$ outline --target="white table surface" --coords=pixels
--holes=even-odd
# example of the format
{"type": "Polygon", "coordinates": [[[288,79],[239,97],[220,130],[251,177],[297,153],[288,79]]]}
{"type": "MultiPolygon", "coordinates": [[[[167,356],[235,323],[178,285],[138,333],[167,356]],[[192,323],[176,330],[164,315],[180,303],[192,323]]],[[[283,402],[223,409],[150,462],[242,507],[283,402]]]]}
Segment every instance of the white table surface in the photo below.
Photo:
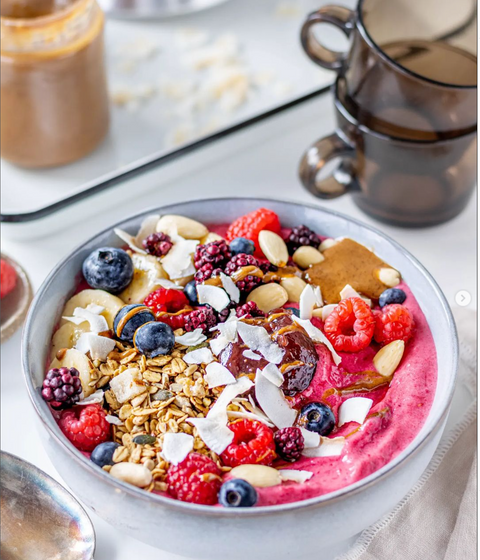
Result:
{"type": "MultiPolygon", "coordinates": [[[[36,290],[52,267],[74,247],[87,238],[130,214],[148,207],[195,198],[235,195],[274,197],[324,205],[374,225],[393,237],[418,258],[434,276],[444,291],[450,304],[455,307],[455,294],[460,290],[467,290],[472,296],[471,308],[475,308],[476,278],[476,200],[472,199],[466,210],[457,218],[441,226],[419,230],[402,229],[379,224],[360,212],[349,197],[327,202],[318,202],[300,186],[296,173],[299,158],[308,145],[334,126],[328,101],[316,101],[301,109],[293,111],[276,121],[263,125],[190,158],[184,160],[173,168],[158,170],[136,179],[117,192],[94,199],[79,209],[76,219],[63,222],[61,232],[39,237],[33,232],[27,237],[16,235],[15,228],[2,228],[2,251],[18,260],[26,270],[36,290]],[[130,191],[128,203],[118,199],[126,189],[130,191]]],[[[28,399],[21,372],[20,357],[20,333],[18,332],[1,347],[1,448],[35,464],[60,481],[52,463],[41,446],[35,431],[35,416],[28,399]]],[[[96,560],[130,560],[134,556],[143,560],[175,560],[176,556],[161,552],[120,533],[90,512],[97,536],[96,560]]],[[[347,542],[340,550],[348,548],[347,542]]]]}

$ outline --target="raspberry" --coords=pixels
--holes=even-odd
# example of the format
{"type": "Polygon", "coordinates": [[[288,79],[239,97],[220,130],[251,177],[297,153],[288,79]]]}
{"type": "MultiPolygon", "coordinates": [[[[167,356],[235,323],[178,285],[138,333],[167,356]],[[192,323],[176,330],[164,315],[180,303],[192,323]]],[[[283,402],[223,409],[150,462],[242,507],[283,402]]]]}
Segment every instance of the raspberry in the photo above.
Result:
{"type": "Polygon", "coordinates": [[[161,313],[176,313],[184,309],[189,307],[189,302],[182,290],[160,288],[148,294],[143,303],[152,310],[157,315],[161,313]]]}
{"type": "Polygon", "coordinates": [[[257,304],[253,301],[250,301],[236,308],[236,314],[239,319],[243,317],[245,318],[264,317],[267,315],[258,308],[257,304]]]}
{"type": "Polygon", "coordinates": [[[8,262],[1,258],[0,265],[0,298],[3,298],[15,288],[16,283],[17,279],[17,275],[15,270],[8,262]]]}
{"type": "Polygon", "coordinates": [[[391,304],[383,307],[381,312],[376,313],[375,317],[376,323],[374,336],[376,341],[383,344],[387,344],[395,340],[402,340],[406,342],[411,338],[415,324],[412,316],[409,310],[401,304],[391,304]]]}
{"type": "Polygon", "coordinates": [[[173,245],[171,238],[166,234],[161,232],[159,233],[153,233],[143,240],[142,245],[146,252],[152,255],[159,257],[166,255],[170,250],[173,245]]]}
{"type": "Polygon", "coordinates": [[[207,263],[221,268],[226,264],[231,257],[231,251],[225,240],[218,240],[202,245],[197,246],[194,257],[194,265],[197,270],[201,268],[207,263]]]}
{"type": "Polygon", "coordinates": [[[260,208],[235,220],[228,229],[226,235],[227,241],[229,242],[238,237],[243,237],[249,239],[255,243],[256,250],[255,253],[258,256],[264,256],[259,247],[258,238],[260,231],[265,230],[270,230],[280,235],[281,227],[279,217],[272,211],[264,208],[260,208]]]}
{"type": "Polygon", "coordinates": [[[306,225],[301,225],[293,228],[286,241],[287,246],[291,255],[293,252],[301,246],[311,246],[317,249],[321,242],[320,238],[310,229],[306,225]]]}
{"type": "Polygon", "coordinates": [[[234,467],[243,464],[257,464],[270,465],[276,458],[274,438],[274,433],[269,427],[259,421],[246,419],[240,419],[229,424],[230,430],[234,432],[234,437],[233,441],[225,450],[221,455],[222,462],[227,466],[234,467]]]}
{"type": "Polygon", "coordinates": [[[304,448],[304,438],[299,427],[288,427],[277,430],[274,436],[274,440],[276,445],[276,450],[279,456],[286,461],[295,462],[301,458],[301,454],[304,448]]]}
{"type": "Polygon", "coordinates": [[[199,453],[191,453],[179,464],[170,466],[167,472],[167,477],[168,491],[170,495],[179,500],[192,503],[208,505],[215,505],[218,500],[217,496],[222,483],[221,472],[213,460],[206,456],[199,453]]]}
{"type": "Polygon", "coordinates": [[[194,278],[197,284],[203,283],[210,278],[219,274],[219,273],[223,271],[219,268],[214,268],[212,264],[208,263],[196,271],[194,278]]]}
{"type": "Polygon", "coordinates": [[[353,297],[341,301],[326,319],[324,326],[325,333],[327,337],[337,351],[353,352],[357,352],[367,347],[370,343],[372,339],[375,327],[375,320],[372,312],[368,305],[361,298],[353,297]]]}
{"type": "MultiPolygon", "coordinates": [[[[247,266],[255,266],[260,268],[260,263],[254,256],[243,253],[234,256],[227,264],[225,268],[225,273],[231,276],[240,269],[247,266]]],[[[236,281],[236,284],[240,291],[247,293],[257,286],[262,282],[261,278],[252,274],[248,274],[240,280],[236,281]]]]}
{"type": "Polygon", "coordinates": [[[210,306],[206,305],[202,307],[192,311],[185,317],[185,330],[189,332],[194,330],[200,327],[204,332],[208,332],[210,328],[211,328],[217,324],[217,317],[213,309],[210,306]]]}
{"type": "Polygon", "coordinates": [[[183,310],[176,313],[171,313],[161,312],[156,315],[157,321],[162,322],[170,326],[174,330],[185,327],[185,322],[186,318],[191,312],[191,308],[189,307],[183,310]]]}
{"type": "Polygon", "coordinates": [[[69,368],[63,367],[58,369],[56,368],[49,370],[43,382],[41,394],[45,401],[47,401],[53,409],[58,410],[71,407],[78,402],[82,391],[81,381],[79,377],[79,371],[75,368],[69,368]]]}
{"type": "Polygon", "coordinates": [[[77,407],[63,411],[59,420],[59,425],[62,431],[65,435],[73,444],[78,449],[82,451],[92,451],[97,445],[110,439],[111,428],[106,418],[105,412],[101,406],[97,404],[77,407]]]}

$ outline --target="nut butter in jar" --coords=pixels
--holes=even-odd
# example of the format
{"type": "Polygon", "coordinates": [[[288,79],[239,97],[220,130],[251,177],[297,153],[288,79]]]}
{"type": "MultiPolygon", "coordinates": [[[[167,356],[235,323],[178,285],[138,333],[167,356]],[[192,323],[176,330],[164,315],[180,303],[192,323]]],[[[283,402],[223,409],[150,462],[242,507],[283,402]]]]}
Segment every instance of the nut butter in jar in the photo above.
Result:
{"type": "Polygon", "coordinates": [[[73,162],[92,151],[106,135],[109,123],[109,105],[105,70],[103,36],[104,16],[95,0],[24,0],[2,0],[1,25],[1,93],[0,102],[1,156],[12,163],[26,167],[51,167],[73,162]]]}

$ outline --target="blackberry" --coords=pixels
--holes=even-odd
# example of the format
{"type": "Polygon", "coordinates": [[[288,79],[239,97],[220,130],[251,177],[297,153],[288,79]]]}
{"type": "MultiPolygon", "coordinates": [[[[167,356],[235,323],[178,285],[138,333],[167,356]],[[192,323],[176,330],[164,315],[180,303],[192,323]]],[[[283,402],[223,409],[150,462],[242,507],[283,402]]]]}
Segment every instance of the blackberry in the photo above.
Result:
{"type": "Polygon", "coordinates": [[[222,323],[226,321],[230,315],[231,307],[229,304],[227,307],[226,307],[221,311],[216,313],[218,321],[216,322],[221,323],[222,323]]]}
{"type": "Polygon", "coordinates": [[[258,308],[257,304],[253,301],[250,301],[236,308],[236,313],[238,318],[245,317],[245,318],[264,317],[267,315],[258,308]]]}
{"type": "Polygon", "coordinates": [[[170,250],[173,245],[170,237],[164,233],[161,232],[157,233],[153,233],[143,240],[142,245],[146,252],[152,255],[159,257],[166,255],[170,250]]]}
{"type": "Polygon", "coordinates": [[[286,427],[278,430],[274,435],[274,439],[276,446],[276,450],[279,456],[286,461],[291,462],[295,462],[301,458],[301,454],[304,448],[304,438],[299,427],[286,427]]]}
{"type": "Polygon", "coordinates": [[[201,269],[204,265],[209,264],[216,267],[222,268],[231,258],[231,252],[229,247],[225,240],[218,240],[202,245],[197,246],[194,257],[194,263],[196,270],[201,269]]]}
{"type": "Polygon", "coordinates": [[[276,272],[278,271],[278,267],[267,261],[259,263],[259,267],[265,275],[269,272],[276,272]]]}
{"type": "Polygon", "coordinates": [[[286,241],[287,246],[291,255],[297,249],[301,246],[311,246],[317,249],[321,242],[321,241],[317,234],[304,225],[300,225],[293,228],[291,232],[286,241]]]}
{"type": "Polygon", "coordinates": [[[188,332],[192,331],[200,327],[204,332],[208,332],[210,328],[211,328],[217,324],[217,317],[213,309],[210,306],[206,305],[187,314],[185,318],[185,330],[188,332]]]}
{"type": "Polygon", "coordinates": [[[195,274],[194,279],[197,284],[203,283],[210,278],[217,275],[221,272],[221,268],[214,268],[212,264],[208,263],[202,266],[195,274]]]}
{"type": "Polygon", "coordinates": [[[236,285],[240,291],[244,293],[248,293],[252,291],[257,286],[262,283],[262,279],[260,277],[252,275],[246,275],[243,279],[236,282],[236,285]]]}
{"type": "Polygon", "coordinates": [[[253,266],[260,267],[259,261],[253,256],[245,253],[240,253],[231,258],[231,259],[226,265],[225,269],[225,273],[230,276],[235,272],[241,268],[247,266],[253,266]]]}
{"type": "Polygon", "coordinates": [[[75,368],[70,368],[62,367],[49,370],[43,382],[41,394],[44,400],[49,403],[52,408],[58,410],[71,407],[78,402],[82,391],[81,381],[79,377],[79,371],[75,368]]]}

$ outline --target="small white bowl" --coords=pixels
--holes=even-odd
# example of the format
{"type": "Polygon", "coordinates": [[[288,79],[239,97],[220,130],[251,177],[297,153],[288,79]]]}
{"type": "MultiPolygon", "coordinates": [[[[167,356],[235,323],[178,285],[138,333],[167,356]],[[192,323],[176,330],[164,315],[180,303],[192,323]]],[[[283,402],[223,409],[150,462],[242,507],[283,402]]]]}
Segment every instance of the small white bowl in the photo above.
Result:
{"type": "Polygon", "coordinates": [[[226,198],[186,202],[146,211],[116,225],[134,234],[145,216],[151,213],[187,215],[204,223],[226,223],[239,216],[260,207],[267,207],[278,213],[283,226],[305,224],[321,234],[332,237],[347,236],[373,248],[378,255],[400,271],[419,302],[429,324],[437,348],[438,378],[434,401],[426,422],[411,444],[387,465],[356,483],[333,493],[303,501],[282,505],[238,510],[190,504],[151,494],[115,479],[97,467],[70,444],[60,431],[40,393],[52,335],[65,302],[75,289],[83,261],[94,248],[107,245],[122,246],[111,227],[81,245],[55,267],[38,292],[29,312],[23,338],[23,368],[30,397],[38,415],[41,438],[56,468],[67,484],[86,505],[119,530],[161,549],[185,556],[213,560],[300,558],[314,554],[317,558],[330,547],[358,533],[387,513],[405,496],[419,478],[433,455],[444,428],[453,393],[457,369],[458,347],[455,325],[446,300],[436,283],[420,263],[398,244],[377,230],[337,213],[315,206],[261,199],[226,198]]]}

